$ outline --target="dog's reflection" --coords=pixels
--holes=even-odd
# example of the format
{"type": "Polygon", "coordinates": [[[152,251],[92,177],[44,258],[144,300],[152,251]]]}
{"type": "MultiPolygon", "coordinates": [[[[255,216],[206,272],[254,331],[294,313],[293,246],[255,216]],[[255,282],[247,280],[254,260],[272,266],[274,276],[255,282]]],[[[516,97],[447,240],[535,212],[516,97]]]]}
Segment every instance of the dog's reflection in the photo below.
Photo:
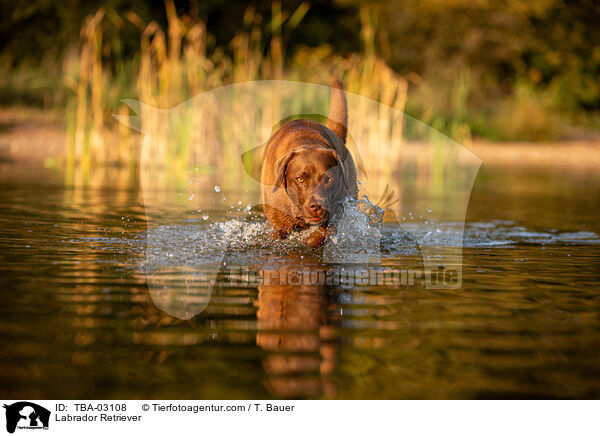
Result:
{"type": "Polygon", "coordinates": [[[258,288],[257,310],[257,345],[268,352],[263,362],[267,377],[264,383],[270,394],[277,397],[295,398],[318,397],[332,398],[336,395],[337,389],[333,377],[333,371],[336,365],[336,325],[339,321],[335,291],[326,285],[325,275],[328,271],[315,260],[305,255],[301,258],[291,258],[289,263],[261,270],[261,284],[258,288]]]}

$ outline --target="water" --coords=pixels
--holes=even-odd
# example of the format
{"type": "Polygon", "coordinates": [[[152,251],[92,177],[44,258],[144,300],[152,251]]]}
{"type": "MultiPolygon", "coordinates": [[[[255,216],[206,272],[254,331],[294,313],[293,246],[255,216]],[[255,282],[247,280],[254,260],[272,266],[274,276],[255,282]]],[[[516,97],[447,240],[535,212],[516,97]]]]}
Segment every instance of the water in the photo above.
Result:
{"type": "MultiPolygon", "coordinates": [[[[348,271],[353,265],[323,262],[322,253],[304,249],[298,235],[290,241],[273,242],[261,213],[250,212],[252,193],[240,205],[203,201],[201,209],[183,214],[172,202],[146,204],[134,176],[103,174],[87,188],[65,183],[65,175],[55,171],[3,165],[0,171],[0,326],[0,395],[9,398],[597,398],[600,394],[600,301],[598,294],[600,247],[600,175],[562,169],[482,168],[472,193],[464,236],[461,289],[428,289],[419,282],[395,286],[341,283],[328,285],[316,281],[292,283],[298,270],[317,274],[348,271]],[[270,282],[258,282],[273,273],[279,274],[270,282]]],[[[343,252],[348,263],[375,265],[380,269],[419,268],[424,260],[419,246],[402,230],[439,247],[455,247],[458,223],[438,222],[432,227],[409,219],[399,224],[369,225],[367,216],[353,209],[326,253],[334,261],[343,252]]],[[[226,183],[217,182],[211,195],[234,195],[226,183]]]]}

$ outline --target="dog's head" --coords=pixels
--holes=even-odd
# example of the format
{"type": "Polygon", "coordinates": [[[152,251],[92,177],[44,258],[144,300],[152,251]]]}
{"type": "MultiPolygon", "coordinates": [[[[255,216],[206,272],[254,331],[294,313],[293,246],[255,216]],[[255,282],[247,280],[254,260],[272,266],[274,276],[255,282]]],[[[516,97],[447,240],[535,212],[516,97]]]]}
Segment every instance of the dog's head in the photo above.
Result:
{"type": "Polygon", "coordinates": [[[291,201],[297,208],[300,218],[310,225],[321,225],[326,223],[337,204],[348,194],[350,187],[349,175],[342,157],[334,150],[321,146],[312,146],[308,145],[292,150],[277,161],[274,168],[276,177],[274,190],[284,189],[291,201]]]}

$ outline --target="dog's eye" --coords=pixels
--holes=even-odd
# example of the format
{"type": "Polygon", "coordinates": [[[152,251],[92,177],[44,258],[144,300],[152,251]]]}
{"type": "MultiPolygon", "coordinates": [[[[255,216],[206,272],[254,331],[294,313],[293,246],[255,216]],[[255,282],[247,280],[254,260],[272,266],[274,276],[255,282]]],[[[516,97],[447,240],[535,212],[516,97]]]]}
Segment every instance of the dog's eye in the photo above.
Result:
{"type": "Polygon", "coordinates": [[[304,178],[300,176],[296,177],[296,179],[299,183],[303,183],[304,182],[304,178]]]}
{"type": "Polygon", "coordinates": [[[334,181],[333,177],[326,175],[324,178],[324,183],[328,184],[334,181]]]}

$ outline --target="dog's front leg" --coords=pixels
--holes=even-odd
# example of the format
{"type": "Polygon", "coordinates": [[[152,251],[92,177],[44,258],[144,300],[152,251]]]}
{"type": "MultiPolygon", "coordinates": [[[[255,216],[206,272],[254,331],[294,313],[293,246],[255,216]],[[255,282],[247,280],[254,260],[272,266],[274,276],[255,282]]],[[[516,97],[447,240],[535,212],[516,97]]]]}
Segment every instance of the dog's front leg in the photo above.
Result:
{"type": "Polygon", "coordinates": [[[288,235],[294,231],[300,231],[306,229],[310,226],[301,219],[288,216],[283,214],[278,216],[277,224],[274,228],[272,233],[272,237],[276,239],[285,239],[288,235]]]}
{"type": "Polygon", "coordinates": [[[325,242],[327,238],[332,235],[336,232],[335,228],[331,226],[323,225],[325,226],[319,226],[319,228],[313,232],[306,238],[305,242],[308,246],[312,248],[316,248],[322,246],[325,242]]]}

